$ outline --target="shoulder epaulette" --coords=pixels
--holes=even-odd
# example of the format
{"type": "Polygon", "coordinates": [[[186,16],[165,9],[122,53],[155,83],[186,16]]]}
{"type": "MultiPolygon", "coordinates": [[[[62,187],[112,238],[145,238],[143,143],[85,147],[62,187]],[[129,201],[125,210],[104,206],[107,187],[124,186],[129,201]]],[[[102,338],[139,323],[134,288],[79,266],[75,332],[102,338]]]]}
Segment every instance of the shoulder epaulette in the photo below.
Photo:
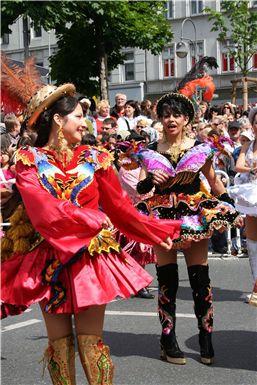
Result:
{"type": "Polygon", "coordinates": [[[24,147],[20,148],[15,152],[16,159],[16,162],[20,161],[25,165],[30,166],[35,165],[35,160],[34,155],[29,146],[24,147]]]}
{"type": "Polygon", "coordinates": [[[112,162],[114,161],[114,157],[113,156],[109,151],[102,147],[98,147],[94,149],[97,151],[97,160],[99,164],[104,170],[111,166],[112,162]]]}
{"type": "Polygon", "coordinates": [[[111,165],[114,159],[113,155],[107,150],[103,147],[98,147],[87,145],[81,145],[80,148],[81,153],[85,155],[83,156],[90,162],[92,162],[96,164],[96,170],[101,168],[106,169],[111,165]]]}

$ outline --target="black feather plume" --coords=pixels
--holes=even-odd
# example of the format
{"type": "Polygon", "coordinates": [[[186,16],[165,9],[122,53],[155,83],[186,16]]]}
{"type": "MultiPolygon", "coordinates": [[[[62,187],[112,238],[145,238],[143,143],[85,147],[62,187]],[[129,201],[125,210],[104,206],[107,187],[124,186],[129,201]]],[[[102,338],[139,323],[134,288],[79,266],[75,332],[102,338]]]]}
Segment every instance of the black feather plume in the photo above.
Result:
{"type": "Polygon", "coordinates": [[[176,90],[178,91],[183,88],[184,88],[187,83],[193,80],[195,80],[204,77],[207,73],[208,69],[217,68],[218,68],[218,65],[215,57],[211,57],[205,56],[199,60],[185,76],[180,82],[177,87],[176,90]]]}

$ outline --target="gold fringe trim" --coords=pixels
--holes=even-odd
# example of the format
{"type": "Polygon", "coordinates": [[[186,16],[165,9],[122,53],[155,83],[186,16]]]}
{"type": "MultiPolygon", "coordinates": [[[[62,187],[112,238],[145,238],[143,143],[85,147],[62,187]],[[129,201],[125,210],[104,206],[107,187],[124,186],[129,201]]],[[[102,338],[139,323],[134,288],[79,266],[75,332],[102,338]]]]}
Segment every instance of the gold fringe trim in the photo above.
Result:
{"type": "Polygon", "coordinates": [[[106,229],[103,229],[98,235],[91,240],[89,245],[88,248],[89,253],[92,257],[93,256],[95,252],[97,254],[101,254],[103,251],[109,253],[111,249],[115,250],[116,252],[120,252],[120,247],[119,245],[112,236],[111,231],[106,229]]]}
{"type": "Polygon", "coordinates": [[[43,241],[43,238],[36,232],[31,223],[27,215],[23,204],[20,204],[9,219],[11,226],[6,232],[4,237],[1,243],[1,260],[4,261],[8,259],[15,254],[24,254],[28,252],[34,248],[43,241]]]}

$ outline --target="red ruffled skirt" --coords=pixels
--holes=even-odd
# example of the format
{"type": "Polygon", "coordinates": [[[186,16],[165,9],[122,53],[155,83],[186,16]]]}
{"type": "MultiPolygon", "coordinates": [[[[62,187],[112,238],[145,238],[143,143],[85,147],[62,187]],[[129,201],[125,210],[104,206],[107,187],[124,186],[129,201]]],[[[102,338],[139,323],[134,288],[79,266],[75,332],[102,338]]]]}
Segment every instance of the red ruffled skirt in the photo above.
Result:
{"type": "Polygon", "coordinates": [[[134,259],[139,265],[143,267],[147,265],[148,264],[156,264],[157,262],[157,258],[155,254],[151,245],[147,245],[143,243],[134,241],[135,240],[130,240],[123,234],[119,233],[118,242],[124,251],[134,258],[134,259]]]}
{"type": "Polygon", "coordinates": [[[1,304],[1,318],[5,318],[9,315],[18,315],[31,305],[43,301],[43,304],[47,306],[50,313],[78,313],[87,309],[89,306],[106,304],[118,297],[127,298],[136,293],[142,288],[147,286],[152,282],[153,278],[143,269],[139,265],[131,256],[123,251],[119,252],[114,251],[102,253],[93,257],[86,251],[74,262],[64,267],[53,282],[48,282],[43,273],[48,265],[48,271],[51,267],[50,262],[55,261],[58,256],[58,252],[45,241],[34,250],[24,255],[16,255],[2,263],[2,269],[1,273],[2,277],[1,304]],[[61,300],[59,304],[55,299],[61,295],[61,300]],[[57,291],[62,288],[62,293],[57,291]],[[51,302],[51,306],[46,305],[51,302]]]}

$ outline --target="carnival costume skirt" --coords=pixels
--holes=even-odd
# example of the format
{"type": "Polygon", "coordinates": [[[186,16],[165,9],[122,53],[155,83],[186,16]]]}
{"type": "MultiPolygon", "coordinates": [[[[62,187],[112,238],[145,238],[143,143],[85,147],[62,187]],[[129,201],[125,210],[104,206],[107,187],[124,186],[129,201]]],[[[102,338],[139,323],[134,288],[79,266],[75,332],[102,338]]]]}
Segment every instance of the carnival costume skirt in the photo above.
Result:
{"type": "Polygon", "coordinates": [[[143,243],[134,241],[135,240],[130,240],[123,234],[118,231],[118,242],[124,251],[134,258],[139,265],[143,267],[148,264],[156,264],[157,262],[157,258],[155,254],[151,245],[147,245],[143,243]]]}
{"type": "Polygon", "coordinates": [[[14,256],[2,263],[1,318],[11,315],[20,314],[31,305],[42,301],[46,312],[53,313],[78,313],[85,310],[90,306],[106,304],[117,297],[127,298],[136,293],[142,288],[148,286],[153,279],[148,273],[139,266],[131,256],[121,250],[111,248],[109,252],[104,251],[92,256],[87,249],[80,251],[67,265],[61,265],[58,258],[58,252],[44,240],[40,245],[27,254],[14,256]]]}
{"type": "Polygon", "coordinates": [[[162,219],[178,219],[182,221],[180,237],[174,240],[173,241],[173,249],[180,249],[184,247],[188,247],[191,241],[200,241],[211,237],[215,229],[219,229],[229,226],[227,225],[236,226],[239,214],[231,204],[220,200],[203,192],[199,192],[193,195],[188,195],[181,193],[177,194],[172,192],[173,193],[160,195],[156,194],[150,198],[140,202],[136,205],[139,211],[147,215],[162,219]]]}
{"type": "Polygon", "coordinates": [[[234,200],[235,198],[236,209],[243,214],[249,215],[252,216],[257,216],[257,181],[253,181],[247,183],[236,185],[233,186],[228,189],[230,195],[234,200]]]}

